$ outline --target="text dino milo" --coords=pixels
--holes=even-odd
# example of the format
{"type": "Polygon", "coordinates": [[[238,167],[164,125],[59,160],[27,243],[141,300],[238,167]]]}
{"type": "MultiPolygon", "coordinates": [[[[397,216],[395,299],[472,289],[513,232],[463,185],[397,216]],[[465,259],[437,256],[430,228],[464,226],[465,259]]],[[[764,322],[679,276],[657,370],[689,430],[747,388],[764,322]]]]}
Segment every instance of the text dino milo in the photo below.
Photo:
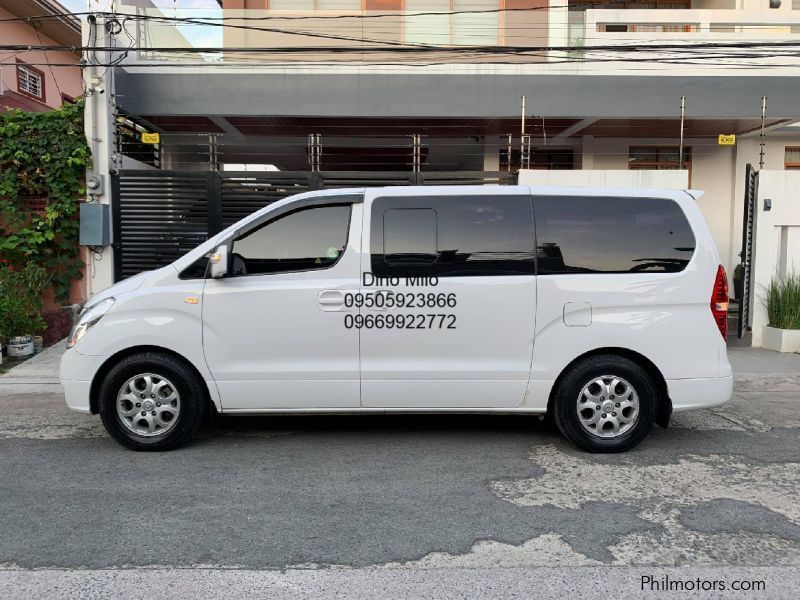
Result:
{"type": "MultiPolygon", "coordinates": [[[[432,291],[428,292],[417,292],[381,289],[362,292],[346,292],[344,298],[345,308],[361,308],[381,310],[422,310],[426,312],[397,312],[357,314],[347,314],[344,318],[345,328],[391,330],[449,330],[456,329],[456,315],[445,310],[435,311],[431,309],[451,309],[457,306],[457,294],[432,291]]],[[[424,287],[435,288],[440,283],[437,276],[378,277],[369,272],[364,272],[362,278],[363,287],[424,287]]]]}

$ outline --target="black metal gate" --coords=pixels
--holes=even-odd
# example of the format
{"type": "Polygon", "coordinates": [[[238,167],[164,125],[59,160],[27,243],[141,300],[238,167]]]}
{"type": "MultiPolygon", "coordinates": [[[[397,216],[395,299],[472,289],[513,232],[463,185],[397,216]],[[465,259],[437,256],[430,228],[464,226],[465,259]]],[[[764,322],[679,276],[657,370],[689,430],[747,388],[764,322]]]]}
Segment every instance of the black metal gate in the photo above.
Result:
{"type": "MultiPolygon", "coordinates": [[[[737,324],[737,338],[741,339],[749,328],[750,322],[750,313],[752,301],[752,279],[751,274],[755,211],[758,192],[758,171],[749,163],[746,167],[742,238],[742,249],[740,253],[741,279],[739,298],[739,310],[737,324]]],[[[736,278],[734,273],[734,284],[737,285],[736,278]]]]}
{"type": "Polygon", "coordinates": [[[283,171],[265,172],[220,172],[149,170],[123,170],[112,176],[114,239],[114,274],[117,281],[144,271],[154,269],[170,263],[223,229],[261,208],[290,195],[310,190],[330,188],[399,185],[504,184],[513,183],[513,175],[509,172],[292,172],[283,171]]]}

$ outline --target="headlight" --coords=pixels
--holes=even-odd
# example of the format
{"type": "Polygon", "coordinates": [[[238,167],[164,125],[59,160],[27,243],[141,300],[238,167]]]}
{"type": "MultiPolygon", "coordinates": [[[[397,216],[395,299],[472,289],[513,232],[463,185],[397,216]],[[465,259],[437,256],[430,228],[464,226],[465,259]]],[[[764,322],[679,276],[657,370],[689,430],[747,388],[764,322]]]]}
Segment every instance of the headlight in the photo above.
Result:
{"type": "Polygon", "coordinates": [[[115,300],[112,296],[96,303],[82,311],[67,340],[67,348],[72,348],[100,319],[111,307],[115,300]]]}

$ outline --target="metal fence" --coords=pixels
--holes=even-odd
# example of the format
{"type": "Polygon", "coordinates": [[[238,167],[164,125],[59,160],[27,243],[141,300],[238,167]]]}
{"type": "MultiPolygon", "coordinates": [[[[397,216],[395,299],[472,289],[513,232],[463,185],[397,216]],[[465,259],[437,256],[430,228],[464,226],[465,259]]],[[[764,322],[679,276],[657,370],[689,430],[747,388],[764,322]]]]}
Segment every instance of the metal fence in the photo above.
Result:
{"type": "Polygon", "coordinates": [[[151,170],[122,170],[112,177],[114,217],[114,264],[115,281],[168,264],[223,229],[263,207],[290,195],[316,189],[397,185],[506,184],[514,182],[510,172],[350,172],[275,171],[271,172],[206,172],[151,170]]]}

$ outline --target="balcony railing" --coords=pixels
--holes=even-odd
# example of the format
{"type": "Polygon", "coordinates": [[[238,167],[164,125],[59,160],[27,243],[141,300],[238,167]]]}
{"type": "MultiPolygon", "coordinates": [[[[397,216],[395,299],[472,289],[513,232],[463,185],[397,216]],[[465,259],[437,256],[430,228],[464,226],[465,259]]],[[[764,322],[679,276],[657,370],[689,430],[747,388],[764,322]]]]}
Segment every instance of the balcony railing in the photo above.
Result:
{"type": "Polygon", "coordinates": [[[637,47],[636,59],[641,62],[656,60],[667,63],[671,60],[685,65],[703,63],[707,68],[735,66],[749,67],[758,64],[766,66],[800,65],[800,11],[750,10],[671,10],[664,9],[631,10],[592,9],[580,12],[570,12],[568,39],[564,42],[575,50],[571,54],[576,60],[599,56],[601,47],[604,64],[631,58],[631,53],[625,47],[637,47]]]}

